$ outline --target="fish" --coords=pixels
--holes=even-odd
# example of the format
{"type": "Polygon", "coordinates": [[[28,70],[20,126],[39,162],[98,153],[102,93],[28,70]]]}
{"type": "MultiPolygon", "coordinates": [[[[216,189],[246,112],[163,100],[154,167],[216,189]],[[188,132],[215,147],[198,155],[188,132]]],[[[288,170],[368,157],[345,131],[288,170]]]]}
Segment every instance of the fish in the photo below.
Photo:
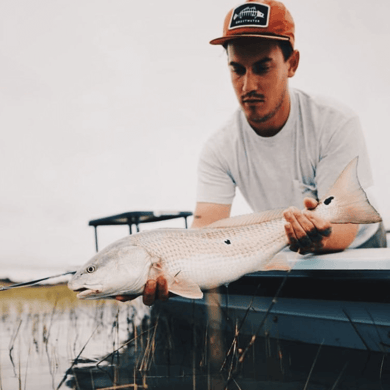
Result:
{"type": "MultiPolygon", "coordinates": [[[[281,270],[291,270],[291,265],[280,256],[274,256],[287,246],[288,242],[284,227],[283,208],[222,219],[202,228],[195,229],[163,228],[150,230],[133,234],[114,242],[99,252],[75,273],[67,284],[69,288],[77,293],[79,299],[108,299],[120,295],[142,296],[146,280],[157,279],[161,274],[167,279],[169,292],[190,299],[199,299],[203,297],[203,291],[227,284],[249,273],[276,269],[281,270]]],[[[358,158],[354,158],[344,169],[332,187],[320,201],[313,212],[333,223],[344,223],[363,224],[381,222],[381,216],[370,203],[359,182],[357,171],[358,158]]]]}
{"type": "Polygon", "coordinates": [[[246,7],[246,8],[242,10],[239,14],[235,14],[233,18],[234,18],[235,21],[236,18],[240,18],[241,19],[245,17],[253,18],[254,19],[258,17],[263,18],[265,17],[265,14],[257,10],[256,7],[246,7]]]}

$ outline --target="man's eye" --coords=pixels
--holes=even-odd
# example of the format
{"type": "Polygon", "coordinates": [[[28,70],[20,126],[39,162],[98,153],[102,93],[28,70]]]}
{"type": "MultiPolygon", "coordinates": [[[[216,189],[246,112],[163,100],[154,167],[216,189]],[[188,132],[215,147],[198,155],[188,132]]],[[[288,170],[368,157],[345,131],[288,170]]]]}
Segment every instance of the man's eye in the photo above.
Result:
{"type": "Polygon", "coordinates": [[[238,74],[238,75],[242,75],[245,74],[245,68],[241,67],[233,66],[231,68],[232,72],[238,74]]]}
{"type": "Polygon", "coordinates": [[[262,74],[267,73],[270,69],[270,67],[266,66],[257,66],[256,68],[255,66],[254,72],[257,74],[262,74]]]}

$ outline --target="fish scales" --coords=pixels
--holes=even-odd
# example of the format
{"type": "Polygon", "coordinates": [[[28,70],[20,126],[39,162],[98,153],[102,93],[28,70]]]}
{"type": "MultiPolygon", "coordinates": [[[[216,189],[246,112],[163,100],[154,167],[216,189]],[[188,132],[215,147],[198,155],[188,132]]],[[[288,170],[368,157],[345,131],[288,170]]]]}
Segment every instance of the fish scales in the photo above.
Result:
{"type": "Polygon", "coordinates": [[[234,279],[237,272],[251,272],[256,266],[260,269],[265,261],[272,257],[286,245],[287,241],[283,228],[284,222],[281,218],[261,224],[244,226],[234,228],[182,230],[174,229],[163,229],[154,231],[151,235],[148,231],[134,236],[133,240],[135,244],[145,248],[148,253],[154,257],[156,261],[161,260],[171,274],[181,273],[196,283],[202,288],[210,288],[218,285],[217,279],[223,276],[227,283],[234,279]]]}

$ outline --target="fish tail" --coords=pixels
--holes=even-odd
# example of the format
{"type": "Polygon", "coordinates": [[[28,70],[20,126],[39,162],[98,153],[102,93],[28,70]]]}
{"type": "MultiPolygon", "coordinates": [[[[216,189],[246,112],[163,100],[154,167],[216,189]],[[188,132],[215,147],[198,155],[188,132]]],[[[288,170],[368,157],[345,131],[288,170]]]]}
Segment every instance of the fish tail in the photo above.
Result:
{"type": "Polygon", "coordinates": [[[370,203],[365,192],[361,186],[358,177],[357,172],[358,156],[350,162],[342,172],[332,187],[324,197],[320,201],[317,207],[319,214],[327,219],[332,223],[345,223],[364,224],[380,222],[382,219],[380,215],[370,203]]]}

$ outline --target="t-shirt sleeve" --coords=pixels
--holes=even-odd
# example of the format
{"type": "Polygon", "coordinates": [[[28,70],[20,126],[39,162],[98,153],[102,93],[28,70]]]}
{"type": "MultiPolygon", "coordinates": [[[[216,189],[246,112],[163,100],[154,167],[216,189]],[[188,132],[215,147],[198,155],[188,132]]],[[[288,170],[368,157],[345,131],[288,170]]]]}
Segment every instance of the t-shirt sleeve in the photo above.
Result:
{"type": "Polygon", "coordinates": [[[355,116],[346,120],[340,127],[330,134],[320,143],[320,158],[316,170],[316,182],[318,198],[321,199],[332,186],[342,171],[352,159],[358,156],[358,176],[360,184],[365,189],[373,185],[372,174],[368,154],[364,137],[360,122],[357,116],[355,116]]]}
{"type": "Polygon", "coordinates": [[[197,202],[201,202],[223,204],[232,204],[235,194],[235,188],[236,186],[227,166],[227,164],[223,156],[219,156],[218,154],[210,145],[206,144],[202,150],[198,164],[197,195],[197,202]]]}

